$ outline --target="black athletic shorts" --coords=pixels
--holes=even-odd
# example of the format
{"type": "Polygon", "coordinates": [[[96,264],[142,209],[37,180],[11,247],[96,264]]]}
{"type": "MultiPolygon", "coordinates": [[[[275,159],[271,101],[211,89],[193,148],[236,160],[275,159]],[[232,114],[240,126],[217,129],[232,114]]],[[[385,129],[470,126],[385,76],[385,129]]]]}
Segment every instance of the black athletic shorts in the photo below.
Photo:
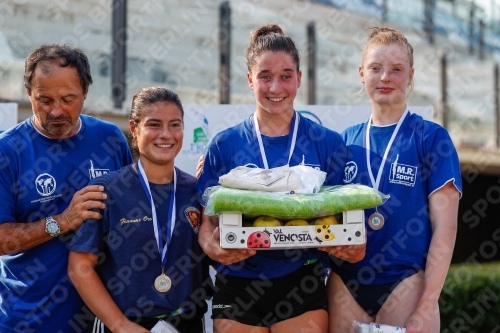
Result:
{"type": "Polygon", "coordinates": [[[283,277],[268,279],[253,279],[237,277],[216,273],[215,292],[212,302],[212,319],[230,319],[246,325],[265,327],[270,327],[275,323],[301,315],[309,311],[320,310],[327,310],[327,297],[325,283],[325,271],[319,262],[303,266],[297,270],[283,277]]]}
{"type": "MultiPolygon", "coordinates": [[[[147,329],[153,328],[160,319],[168,322],[176,328],[181,333],[201,333],[205,332],[204,314],[207,308],[205,305],[204,307],[193,309],[181,314],[165,318],[159,318],[164,316],[152,317],[145,317],[137,318],[129,317],[130,320],[147,329]]],[[[86,333],[112,333],[96,316],[89,325],[86,333]]]]}
{"type": "Polygon", "coordinates": [[[364,309],[367,314],[375,318],[387,299],[397,286],[405,279],[419,272],[414,269],[410,269],[401,276],[400,279],[393,282],[380,284],[367,285],[361,284],[357,281],[353,279],[341,278],[347,289],[360,306],[364,309]]]}
{"type": "Polygon", "coordinates": [[[356,301],[365,311],[369,315],[375,318],[377,314],[388,297],[391,293],[398,285],[401,281],[399,280],[394,282],[381,284],[369,285],[365,285],[357,283],[353,281],[347,280],[342,279],[342,280],[353,297],[356,301]]]}

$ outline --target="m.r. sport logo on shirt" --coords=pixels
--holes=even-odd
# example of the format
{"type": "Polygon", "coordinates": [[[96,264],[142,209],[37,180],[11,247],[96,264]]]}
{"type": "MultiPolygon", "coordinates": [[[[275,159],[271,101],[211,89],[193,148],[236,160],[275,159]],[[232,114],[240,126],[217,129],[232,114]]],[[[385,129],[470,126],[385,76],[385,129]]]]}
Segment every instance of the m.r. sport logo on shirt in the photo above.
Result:
{"type": "Polygon", "coordinates": [[[89,175],[90,179],[93,179],[101,176],[110,172],[110,170],[108,169],[98,169],[94,168],[94,166],[92,160],[90,160],[90,164],[89,175]]]}
{"type": "Polygon", "coordinates": [[[418,168],[416,166],[412,166],[400,163],[398,163],[399,157],[398,153],[395,160],[391,165],[389,177],[389,183],[400,184],[413,187],[416,181],[417,173],[418,168]]]}

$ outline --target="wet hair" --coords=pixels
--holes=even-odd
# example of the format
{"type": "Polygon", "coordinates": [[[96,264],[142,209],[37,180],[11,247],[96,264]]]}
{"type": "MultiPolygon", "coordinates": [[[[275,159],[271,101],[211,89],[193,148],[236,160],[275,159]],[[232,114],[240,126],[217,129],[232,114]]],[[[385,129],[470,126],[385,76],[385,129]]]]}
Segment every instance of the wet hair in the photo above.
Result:
{"type": "Polygon", "coordinates": [[[414,61],[413,58],[413,48],[404,35],[399,31],[386,26],[381,28],[377,27],[372,28],[372,30],[367,39],[367,42],[363,50],[362,57],[363,62],[370,46],[374,44],[382,44],[386,45],[393,44],[397,44],[401,46],[407,50],[408,57],[410,64],[410,68],[413,68],[414,61]]]}
{"type": "MultiPolygon", "coordinates": [[[[31,93],[31,84],[36,69],[39,64],[46,61],[57,60],[59,67],[72,67],[76,69],[78,73],[83,92],[85,93],[89,87],[93,82],[91,74],[89,62],[87,56],[80,50],[72,47],[66,44],[53,44],[51,45],[41,45],[29,54],[25,62],[24,84],[27,91],[31,93]]],[[[42,71],[46,74],[47,70],[42,67],[42,71]]]]}
{"type": "Polygon", "coordinates": [[[246,55],[248,71],[251,72],[251,69],[261,55],[267,51],[277,52],[282,51],[288,53],[294,61],[296,65],[297,72],[299,71],[300,63],[300,56],[294,41],[289,37],[284,35],[283,31],[277,24],[269,24],[260,27],[251,32],[251,36],[249,46],[246,52],[246,55]]]}
{"type": "MultiPolygon", "coordinates": [[[[168,102],[174,104],[178,108],[181,113],[182,123],[184,118],[184,112],[181,101],[178,95],[171,90],[161,87],[150,87],[146,88],[143,88],[132,97],[132,106],[129,120],[135,125],[133,126],[137,128],[139,124],[144,117],[149,106],[159,102],[168,102]]],[[[131,149],[137,152],[137,139],[131,135],[131,149]]]]}

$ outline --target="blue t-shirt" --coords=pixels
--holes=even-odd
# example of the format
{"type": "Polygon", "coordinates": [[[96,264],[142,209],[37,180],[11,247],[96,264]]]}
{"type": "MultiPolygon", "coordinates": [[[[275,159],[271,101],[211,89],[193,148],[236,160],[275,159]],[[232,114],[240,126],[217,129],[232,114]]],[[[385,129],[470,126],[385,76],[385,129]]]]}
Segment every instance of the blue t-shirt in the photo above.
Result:
{"type": "Polygon", "coordinates": [[[375,153],[370,155],[371,159],[370,162],[372,173],[376,178],[377,173],[380,168],[385,151],[385,150],[396,127],[396,124],[386,126],[370,126],[370,150],[375,153]]]}
{"type": "MultiPolygon", "coordinates": [[[[366,223],[367,233],[367,246],[365,258],[360,262],[352,264],[338,260],[332,263],[332,269],[345,280],[353,279],[362,284],[378,284],[394,282],[412,274],[420,269],[425,269],[425,257],[429,248],[432,232],[428,209],[428,197],[451,180],[458,191],[462,192],[461,174],[457,152],[446,130],[437,124],[424,120],[416,114],[411,114],[402,124],[383,167],[379,191],[390,196],[389,200],[378,208],[378,212],[384,216],[385,224],[380,230],[372,230],[366,223]]],[[[373,187],[367,169],[365,138],[367,122],[346,129],[343,134],[349,152],[344,179],[344,183],[359,183],[373,187]]],[[[373,174],[375,179],[391,134],[384,128],[370,127],[371,148],[370,157],[373,174]]],[[[376,209],[366,209],[365,214],[366,222],[376,209]]]]}
{"type": "MultiPolygon", "coordinates": [[[[11,222],[33,222],[49,216],[61,213],[69,204],[74,193],[87,185],[91,179],[118,169],[132,162],[132,158],[126,139],[118,127],[94,118],[82,115],[81,120],[82,126],[78,133],[67,139],[51,139],[40,134],[33,126],[30,118],[0,135],[0,223],[11,222]]],[[[83,329],[82,324],[74,314],[82,311],[83,304],[67,275],[68,250],[66,244],[73,234],[69,232],[26,251],[0,257],[0,333],[21,332],[78,332],[83,329]]]]}
{"type": "MultiPolygon", "coordinates": [[[[87,219],[78,230],[69,246],[72,251],[92,253],[106,259],[102,264],[95,267],[112,298],[125,315],[133,317],[148,317],[181,312],[180,308],[200,308],[209,296],[211,281],[208,272],[208,258],[200,248],[197,236],[200,224],[201,210],[194,186],[197,179],[177,169],[177,186],[175,198],[176,206],[176,220],[171,240],[168,248],[166,265],[164,269],[165,274],[170,277],[172,284],[171,290],[165,293],[158,292],[154,287],[154,281],[162,273],[160,256],[154,233],[151,207],[138,175],[130,166],[95,179],[90,183],[103,185],[108,196],[101,220],[87,219]]],[[[166,238],[167,219],[170,213],[169,206],[173,183],[163,184],[149,183],[157,211],[164,243],[166,238]]]]}
{"type": "MultiPolygon", "coordinates": [[[[254,140],[253,129],[253,120],[251,116],[241,123],[218,133],[212,138],[207,148],[203,170],[196,186],[200,199],[206,188],[217,185],[219,177],[227,173],[232,169],[239,166],[257,166],[259,162],[260,151],[254,140]]],[[[298,115],[299,122],[295,148],[290,161],[290,166],[304,164],[323,171],[328,174],[324,185],[337,185],[342,183],[343,171],[345,166],[346,152],[345,144],[339,134],[316,123],[302,116],[298,115]]],[[[273,250],[259,251],[254,255],[245,260],[238,263],[226,266],[218,263],[217,270],[230,275],[251,278],[274,278],[286,275],[294,271],[309,260],[316,259],[324,261],[327,257],[327,253],[314,249],[293,249],[289,250],[273,250]]],[[[268,163],[270,168],[286,165],[288,158],[285,154],[287,148],[288,136],[270,137],[262,135],[262,139],[268,163]]]]}

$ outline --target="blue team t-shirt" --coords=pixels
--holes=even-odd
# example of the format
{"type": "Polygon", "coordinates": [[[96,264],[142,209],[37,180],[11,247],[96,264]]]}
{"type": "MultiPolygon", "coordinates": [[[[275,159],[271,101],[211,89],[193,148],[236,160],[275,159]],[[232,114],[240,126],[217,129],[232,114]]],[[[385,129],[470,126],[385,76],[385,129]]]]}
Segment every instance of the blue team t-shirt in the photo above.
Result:
{"type": "MultiPolygon", "coordinates": [[[[249,117],[243,122],[218,133],[212,138],[206,150],[203,170],[196,186],[200,199],[206,188],[217,185],[219,177],[227,173],[232,169],[239,166],[258,166],[260,153],[259,149],[254,140],[253,127],[253,118],[249,117]]],[[[304,164],[328,173],[324,185],[337,185],[342,183],[346,154],[345,144],[339,134],[316,123],[298,114],[299,122],[295,148],[290,161],[290,166],[304,164]]],[[[327,258],[327,253],[315,249],[295,249],[291,250],[273,250],[259,251],[254,255],[245,260],[228,266],[218,263],[217,271],[235,276],[251,278],[274,278],[286,275],[294,271],[309,260],[318,259],[324,262],[327,258]]],[[[287,163],[289,157],[284,155],[287,150],[288,136],[271,137],[262,135],[262,139],[268,163],[270,168],[282,166],[287,163]]]]}
{"type": "MultiPolygon", "coordinates": [[[[0,223],[11,222],[33,222],[49,216],[61,213],[69,204],[75,192],[87,185],[91,179],[118,169],[132,162],[132,158],[125,136],[116,125],[83,115],[80,117],[82,126],[78,133],[67,139],[51,139],[38,132],[32,124],[32,117],[0,135],[0,223]]],[[[82,317],[84,305],[68,277],[67,272],[68,251],[66,244],[73,234],[69,232],[26,251],[0,257],[0,333],[21,332],[80,332],[84,327],[78,316],[82,317]]]]}
{"type": "Polygon", "coordinates": [[[371,154],[371,159],[370,163],[372,171],[372,174],[376,177],[381,165],[385,150],[396,127],[396,123],[388,126],[370,126],[370,148],[375,154],[371,154]]]}
{"type": "MultiPolygon", "coordinates": [[[[332,261],[332,269],[345,280],[353,279],[362,284],[378,284],[394,282],[425,268],[425,257],[429,248],[432,235],[431,223],[428,212],[428,196],[451,181],[461,194],[462,185],[458,155],[447,131],[437,124],[424,120],[416,114],[410,114],[402,124],[400,130],[393,143],[382,172],[379,191],[390,196],[387,202],[378,207],[378,211],[385,217],[385,225],[380,230],[372,230],[367,223],[367,245],[365,258],[354,265],[340,260],[332,261]]],[[[342,133],[349,151],[344,178],[344,184],[359,183],[373,187],[367,169],[365,141],[367,122],[348,128],[342,133]]],[[[370,144],[372,148],[370,158],[373,175],[375,179],[392,132],[390,127],[370,127],[370,144]]],[[[375,209],[366,209],[365,214],[366,222],[375,209]]]]}
{"type": "MultiPolygon", "coordinates": [[[[133,317],[149,317],[182,312],[190,308],[202,308],[210,293],[211,280],[208,274],[208,258],[200,248],[197,236],[200,224],[201,210],[194,186],[197,179],[177,168],[177,187],[175,196],[176,216],[172,237],[168,248],[166,265],[164,271],[172,282],[171,290],[165,293],[159,292],[154,288],[154,281],[162,273],[160,256],[154,232],[151,207],[138,175],[130,165],[94,180],[90,183],[103,185],[108,196],[105,202],[106,207],[102,212],[103,218],[99,220],[87,219],[78,230],[69,246],[71,251],[92,253],[106,260],[95,268],[112,298],[125,315],[133,317]]],[[[163,184],[149,183],[160,223],[164,244],[166,237],[167,220],[170,214],[169,205],[173,183],[163,184]]]]}

